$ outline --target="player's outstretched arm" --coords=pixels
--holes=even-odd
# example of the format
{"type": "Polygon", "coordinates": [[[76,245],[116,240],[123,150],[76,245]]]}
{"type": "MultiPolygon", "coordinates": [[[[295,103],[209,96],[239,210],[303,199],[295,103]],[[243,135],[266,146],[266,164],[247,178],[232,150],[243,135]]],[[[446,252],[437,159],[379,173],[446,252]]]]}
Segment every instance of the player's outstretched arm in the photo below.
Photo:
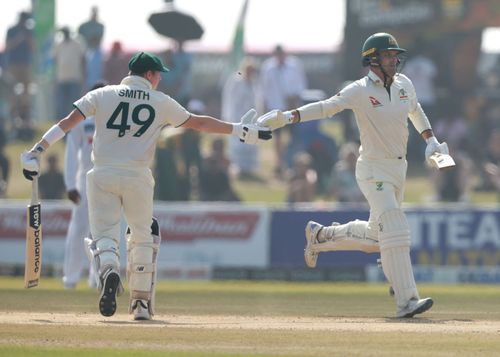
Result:
{"type": "Polygon", "coordinates": [[[249,144],[255,144],[260,140],[268,140],[272,138],[271,129],[261,126],[255,124],[257,113],[252,109],[243,116],[240,123],[228,123],[210,116],[190,114],[192,115],[181,127],[194,129],[200,131],[212,133],[227,134],[238,136],[240,141],[249,144]]]}

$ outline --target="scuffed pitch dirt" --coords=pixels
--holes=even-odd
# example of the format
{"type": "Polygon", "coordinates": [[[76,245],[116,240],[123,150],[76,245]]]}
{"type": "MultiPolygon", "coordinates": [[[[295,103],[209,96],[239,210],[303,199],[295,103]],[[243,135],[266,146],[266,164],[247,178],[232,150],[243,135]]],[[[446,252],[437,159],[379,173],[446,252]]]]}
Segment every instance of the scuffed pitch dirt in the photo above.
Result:
{"type": "Polygon", "coordinates": [[[281,330],[318,331],[397,332],[440,333],[469,333],[496,334],[500,333],[500,321],[452,320],[427,319],[422,317],[411,319],[377,318],[310,317],[276,316],[239,316],[217,315],[156,315],[153,321],[137,322],[133,321],[131,315],[119,314],[109,318],[96,314],[81,314],[4,312],[0,317],[0,324],[44,325],[57,326],[102,326],[111,325],[115,327],[120,326],[143,326],[147,328],[188,328],[213,329],[281,330]]]}

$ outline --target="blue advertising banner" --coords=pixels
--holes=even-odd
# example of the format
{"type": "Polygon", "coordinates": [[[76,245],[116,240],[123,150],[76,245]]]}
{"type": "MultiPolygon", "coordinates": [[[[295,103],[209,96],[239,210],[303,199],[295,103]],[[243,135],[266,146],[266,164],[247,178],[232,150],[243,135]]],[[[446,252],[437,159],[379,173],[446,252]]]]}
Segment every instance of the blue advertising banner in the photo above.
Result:
{"type": "Polygon", "coordinates": [[[496,210],[472,209],[457,209],[449,210],[437,209],[435,210],[406,210],[412,238],[412,256],[414,264],[425,265],[471,266],[500,266],[500,212],[496,210]]]}
{"type": "MultiPolygon", "coordinates": [[[[343,223],[356,219],[367,220],[369,215],[367,210],[364,206],[360,206],[342,210],[337,209],[334,211],[319,211],[315,210],[303,211],[273,211],[271,221],[271,232],[270,236],[271,246],[271,260],[270,265],[273,267],[305,267],[303,252],[305,245],[305,237],[304,230],[308,221],[312,220],[324,225],[329,225],[334,221],[343,223]]],[[[318,260],[318,267],[325,267],[340,266],[344,267],[363,266],[367,264],[375,264],[379,254],[368,254],[361,252],[328,252],[326,253],[321,253],[318,260]]]]}
{"type": "MultiPolygon", "coordinates": [[[[405,209],[410,227],[412,243],[412,262],[417,265],[464,266],[474,267],[483,266],[500,266],[500,211],[492,209],[468,208],[460,208],[454,209],[440,207],[439,209],[415,208],[405,209]]],[[[343,223],[356,219],[366,220],[369,214],[365,207],[350,207],[328,211],[297,210],[291,211],[275,211],[272,216],[271,223],[271,259],[270,266],[275,267],[304,267],[303,252],[305,244],[304,228],[309,220],[313,220],[325,225],[330,225],[332,221],[343,223]]],[[[373,265],[379,257],[378,253],[367,254],[362,252],[327,252],[319,254],[318,267],[347,267],[373,265]]]]}

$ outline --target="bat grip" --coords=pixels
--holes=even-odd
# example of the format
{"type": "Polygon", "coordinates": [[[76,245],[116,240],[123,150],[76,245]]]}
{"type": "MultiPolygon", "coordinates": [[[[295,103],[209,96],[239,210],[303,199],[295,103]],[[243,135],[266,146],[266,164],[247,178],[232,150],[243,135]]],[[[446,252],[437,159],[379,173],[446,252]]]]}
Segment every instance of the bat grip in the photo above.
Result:
{"type": "Polygon", "coordinates": [[[39,199],[38,196],[38,175],[33,177],[32,184],[32,185],[31,204],[34,205],[38,204],[39,199]]]}

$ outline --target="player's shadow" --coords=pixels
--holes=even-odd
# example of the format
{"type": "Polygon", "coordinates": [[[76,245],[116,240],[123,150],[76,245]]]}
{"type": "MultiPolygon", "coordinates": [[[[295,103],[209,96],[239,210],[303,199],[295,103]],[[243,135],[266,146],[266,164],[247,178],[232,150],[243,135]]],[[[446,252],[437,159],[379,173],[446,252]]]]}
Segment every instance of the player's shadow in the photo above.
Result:
{"type": "Polygon", "coordinates": [[[168,324],[168,322],[163,320],[151,320],[127,321],[107,320],[100,320],[99,322],[103,323],[103,324],[124,325],[131,325],[135,326],[140,325],[164,325],[168,324]]]}
{"type": "Polygon", "coordinates": [[[409,318],[386,317],[385,322],[395,323],[414,324],[447,324],[451,322],[472,322],[475,320],[469,319],[437,319],[417,317],[409,318]]]}

